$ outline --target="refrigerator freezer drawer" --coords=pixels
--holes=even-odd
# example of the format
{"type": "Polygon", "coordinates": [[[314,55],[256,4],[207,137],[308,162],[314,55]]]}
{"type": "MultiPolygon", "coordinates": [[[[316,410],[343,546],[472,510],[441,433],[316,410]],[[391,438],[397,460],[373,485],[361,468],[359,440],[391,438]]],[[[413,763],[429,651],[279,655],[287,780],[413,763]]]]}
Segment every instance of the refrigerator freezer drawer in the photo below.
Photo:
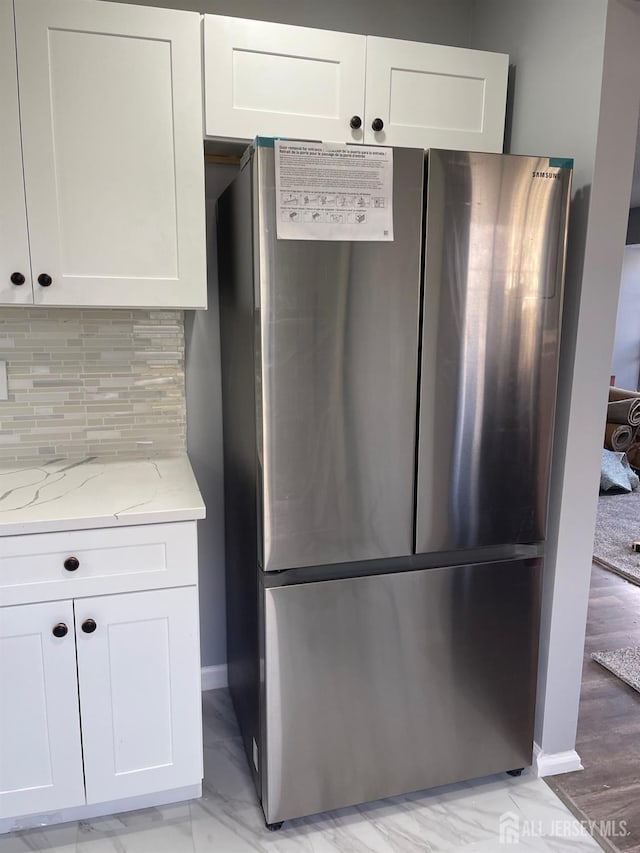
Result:
{"type": "Polygon", "coordinates": [[[531,764],[537,657],[541,560],[525,560],[462,566],[265,589],[266,765],[263,769],[263,804],[267,821],[273,822],[524,766],[531,764]]]}

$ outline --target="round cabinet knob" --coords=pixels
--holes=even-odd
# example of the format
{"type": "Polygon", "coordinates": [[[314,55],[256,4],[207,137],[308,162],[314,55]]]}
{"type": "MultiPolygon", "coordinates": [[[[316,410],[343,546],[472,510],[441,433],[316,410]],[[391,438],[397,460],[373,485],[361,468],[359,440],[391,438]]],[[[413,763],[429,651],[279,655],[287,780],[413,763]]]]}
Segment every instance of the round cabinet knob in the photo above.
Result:
{"type": "Polygon", "coordinates": [[[79,567],[80,563],[77,557],[71,556],[64,560],[63,566],[66,570],[71,572],[76,571],[79,567]]]}
{"type": "Polygon", "coordinates": [[[350,120],[350,125],[351,129],[356,130],[360,128],[362,124],[362,120],[360,116],[354,114],[350,120]]]}
{"type": "Polygon", "coordinates": [[[90,618],[84,621],[81,626],[83,632],[88,634],[92,633],[96,630],[97,626],[96,621],[90,618]]]}
{"type": "Polygon", "coordinates": [[[18,272],[11,273],[10,279],[11,283],[18,286],[25,284],[25,277],[22,273],[18,272]]]}
{"type": "Polygon", "coordinates": [[[377,132],[382,131],[384,127],[384,123],[381,118],[377,117],[372,122],[371,128],[372,126],[373,131],[377,132]]]}
{"type": "Polygon", "coordinates": [[[43,287],[48,287],[52,284],[52,280],[51,276],[45,273],[43,273],[38,276],[37,282],[43,287]]]}
{"type": "Polygon", "coordinates": [[[68,629],[66,623],[58,623],[52,628],[52,633],[55,637],[60,638],[64,637],[68,633],[68,629]]]}

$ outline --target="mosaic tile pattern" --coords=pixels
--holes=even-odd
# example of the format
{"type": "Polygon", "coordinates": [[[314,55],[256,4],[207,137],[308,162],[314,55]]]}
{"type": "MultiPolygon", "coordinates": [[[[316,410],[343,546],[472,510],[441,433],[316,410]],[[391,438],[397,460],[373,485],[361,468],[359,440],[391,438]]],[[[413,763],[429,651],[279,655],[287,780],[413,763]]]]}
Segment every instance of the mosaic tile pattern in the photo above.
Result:
{"type": "Polygon", "coordinates": [[[7,362],[9,401],[0,401],[0,461],[76,455],[131,457],[185,452],[186,446],[186,414],[184,384],[184,335],[183,312],[173,310],[91,310],[0,307],[0,359],[7,362]]]}

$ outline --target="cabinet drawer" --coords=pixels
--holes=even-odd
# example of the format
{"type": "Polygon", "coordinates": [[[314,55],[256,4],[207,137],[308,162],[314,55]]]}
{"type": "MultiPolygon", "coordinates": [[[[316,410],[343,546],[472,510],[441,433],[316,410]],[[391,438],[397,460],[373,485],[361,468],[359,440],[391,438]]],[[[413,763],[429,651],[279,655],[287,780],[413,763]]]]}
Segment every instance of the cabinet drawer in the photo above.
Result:
{"type": "Polygon", "coordinates": [[[15,604],[156,588],[197,584],[197,542],[195,521],[167,524],[154,524],[126,527],[5,537],[0,542],[0,604],[15,604]]]}
{"type": "Polygon", "coordinates": [[[531,764],[536,686],[541,559],[524,559],[301,584],[266,589],[264,601],[266,770],[262,789],[266,820],[271,822],[491,774],[531,764]]]}

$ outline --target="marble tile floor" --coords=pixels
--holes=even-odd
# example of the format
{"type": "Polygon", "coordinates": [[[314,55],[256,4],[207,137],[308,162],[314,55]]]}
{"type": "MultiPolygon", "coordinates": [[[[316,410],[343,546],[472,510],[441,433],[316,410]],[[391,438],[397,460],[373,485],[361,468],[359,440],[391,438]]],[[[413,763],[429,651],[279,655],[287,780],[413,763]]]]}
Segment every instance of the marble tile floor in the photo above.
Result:
{"type": "Polygon", "coordinates": [[[504,850],[545,851],[600,851],[599,845],[581,827],[544,781],[525,773],[520,779],[501,775],[389,799],[284,823],[280,832],[269,832],[265,827],[246,762],[227,690],[215,690],[203,694],[205,759],[205,782],[201,800],[17,833],[0,837],[0,853],[26,853],[33,850],[54,853],[206,853],[355,853],[428,853],[435,850],[450,853],[499,853],[504,850]],[[508,844],[500,842],[500,817],[509,812],[516,837],[508,844]]]}

